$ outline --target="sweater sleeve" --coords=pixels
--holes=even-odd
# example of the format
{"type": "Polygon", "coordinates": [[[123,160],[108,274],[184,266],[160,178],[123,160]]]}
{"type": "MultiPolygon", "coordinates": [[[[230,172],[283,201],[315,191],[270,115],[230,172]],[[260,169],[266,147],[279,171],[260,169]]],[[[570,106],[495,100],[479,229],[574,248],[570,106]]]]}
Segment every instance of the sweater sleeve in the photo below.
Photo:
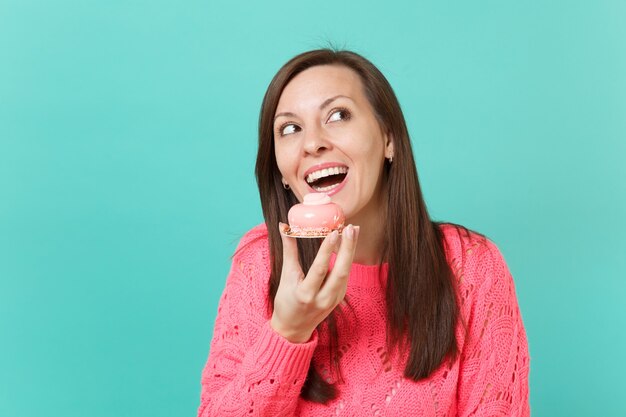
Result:
{"type": "Polygon", "coordinates": [[[248,248],[238,250],[234,258],[224,291],[220,300],[209,357],[202,373],[201,402],[198,411],[198,417],[221,416],[292,416],[297,405],[300,392],[308,371],[317,342],[317,333],[307,343],[293,344],[274,332],[270,326],[266,311],[267,285],[267,267],[259,264],[262,259],[260,245],[250,244],[248,248]]]}
{"type": "Polygon", "coordinates": [[[476,291],[466,316],[467,334],[461,353],[461,365],[457,393],[458,397],[459,417],[490,417],[494,416],[519,417],[526,417],[530,416],[528,383],[529,359],[527,340],[515,293],[513,280],[508,268],[500,252],[492,242],[487,241],[479,247],[474,248],[475,254],[468,256],[472,264],[472,274],[466,274],[470,287],[476,291]]]}

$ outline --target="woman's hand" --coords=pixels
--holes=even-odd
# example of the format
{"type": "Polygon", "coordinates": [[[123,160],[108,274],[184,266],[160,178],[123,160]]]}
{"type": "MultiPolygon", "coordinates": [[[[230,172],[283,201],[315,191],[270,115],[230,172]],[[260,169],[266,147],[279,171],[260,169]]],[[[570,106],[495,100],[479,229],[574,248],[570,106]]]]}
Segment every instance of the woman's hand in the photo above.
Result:
{"type": "MultiPolygon", "coordinates": [[[[306,276],[302,270],[298,257],[298,252],[296,240],[281,233],[283,248],[283,262],[281,278],[274,302],[274,309],[270,324],[273,329],[292,343],[303,343],[309,340],[314,330],[333,310],[344,298],[347,288],[347,282],[357,242],[360,227],[349,225],[343,229],[341,243],[337,231],[333,232],[325,238],[306,276]],[[331,255],[338,245],[339,247],[332,271],[328,270],[331,255]]],[[[282,224],[278,225],[281,229],[287,226],[282,224]]]]}

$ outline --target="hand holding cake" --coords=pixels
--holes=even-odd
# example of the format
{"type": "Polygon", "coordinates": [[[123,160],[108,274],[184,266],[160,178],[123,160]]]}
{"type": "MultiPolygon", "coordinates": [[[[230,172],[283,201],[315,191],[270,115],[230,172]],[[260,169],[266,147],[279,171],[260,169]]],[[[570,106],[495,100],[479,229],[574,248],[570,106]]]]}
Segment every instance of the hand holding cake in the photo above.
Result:
{"type": "Polygon", "coordinates": [[[344,299],[359,235],[359,226],[346,225],[340,238],[337,230],[331,232],[322,240],[318,251],[309,268],[302,270],[297,242],[285,233],[286,224],[279,223],[282,243],[282,267],[279,284],[274,299],[273,310],[270,325],[275,332],[292,343],[305,343],[309,341],[314,331],[344,299]],[[332,254],[336,254],[335,260],[331,267],[332,254]]]}

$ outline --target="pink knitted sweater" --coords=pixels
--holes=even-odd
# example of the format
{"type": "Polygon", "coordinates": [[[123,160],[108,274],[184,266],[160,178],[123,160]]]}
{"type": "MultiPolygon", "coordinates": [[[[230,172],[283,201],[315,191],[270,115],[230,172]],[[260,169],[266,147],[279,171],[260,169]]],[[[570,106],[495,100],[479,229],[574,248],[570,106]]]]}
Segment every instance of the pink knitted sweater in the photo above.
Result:
{"type": "Polygon", "coordinates": [[[429,416],[508,416],[529,416],[528,391],[529,360],[526,336],[516,298],[512,277],[499,251],[493,243],[475,235],[460,235],[452,225],[443,226],[447,258],[456,274],[461,313],[468,326],[467,333],[459,322],[456,332],[460,354],[455,362],[443,364],[426,379],[415,382],[404,377],[405,356],[387,350],[385,340],[386,317],[385,298],[386,264],[381,272],[377,266],[353,264],[350,274],[347,295],[351,309],[339,331],[342,383],[330,368],[326,334],[316,331],[308,343],[292,344],[270,329],[267,308],[268,281],[270,272],[268,239],[266,225],[260,225],[248,232],[239,243],[219,306],[208,360],[202,374],[202,392],[198,416],[429,416]],[[339,396],[325,405],[300,399],[299,394],[311,363],[331,382],[337,383],[339,396]]]}

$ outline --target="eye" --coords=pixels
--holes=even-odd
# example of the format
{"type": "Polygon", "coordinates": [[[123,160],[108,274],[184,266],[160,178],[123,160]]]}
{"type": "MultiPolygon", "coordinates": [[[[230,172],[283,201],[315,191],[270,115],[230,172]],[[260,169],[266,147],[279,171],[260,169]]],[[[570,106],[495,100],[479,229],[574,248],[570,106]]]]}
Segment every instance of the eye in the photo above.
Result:
{"type": "Polygon", "coordinates": [[[281,125],[277,130],[277,134],[281,136],[284,136],[292,134],[297,132],[301,130],[302,129],[298,126],[292,123],[288,123],[281,125]]]}
{"type": "Polygon", "coordinates": [[[339,108],[337,109],[333,109],[327,121],[328,123],[331,122],[341,121],[341,120],[345,121],[350,119],[351,115],[351,114],[347,109],[343,108],[339,108]]]}

